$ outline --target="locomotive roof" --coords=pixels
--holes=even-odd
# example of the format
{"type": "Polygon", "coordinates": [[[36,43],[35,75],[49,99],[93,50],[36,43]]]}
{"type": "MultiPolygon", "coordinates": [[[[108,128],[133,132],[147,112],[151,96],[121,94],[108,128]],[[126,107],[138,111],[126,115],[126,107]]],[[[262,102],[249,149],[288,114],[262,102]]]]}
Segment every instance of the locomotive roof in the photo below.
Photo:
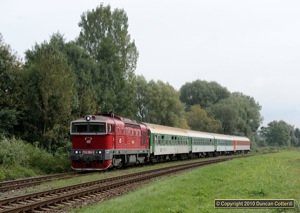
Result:
{"type": "MultiPolygon", "coordinates": [[[[137,122],[136,121],[131,119],[125,118],[118,116],[100,115],[87,115],[91,117],[90,123],[91,122],[102,122],[115,121],[117,123],[122,123],[126,125],[133,125],[138,126],[141,124],[137,122]]],[[[81,118],[73,121],[74,122],[86,122],[86,116],[85,116],[81,118]]]]}
{"type": "MultiPolygon", "coordinates": [[[[112,118],[104,116],[96,115],[89,115],[91,118],[91,122],[101,122],[105,121],[105,122],[109,120],[112,120],[112,118]]],[[[85,122],[86,120],[86,116],[83,117],[73,121],[74,122],[85,122]]]]}

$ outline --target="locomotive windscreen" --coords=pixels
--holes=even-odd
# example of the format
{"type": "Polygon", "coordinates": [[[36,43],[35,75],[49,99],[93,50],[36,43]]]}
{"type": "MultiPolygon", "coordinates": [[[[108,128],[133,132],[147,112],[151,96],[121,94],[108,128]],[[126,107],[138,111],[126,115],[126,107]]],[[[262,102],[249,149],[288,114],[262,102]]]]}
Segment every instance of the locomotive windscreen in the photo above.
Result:
{"type": "Polygon", "coordinates": [[[90,133],[105,134],[106,132],[106,124],[104,123],[100,123],[96,122],[98,123],[72,123],[72,132],[70,133],[90,133]]]}

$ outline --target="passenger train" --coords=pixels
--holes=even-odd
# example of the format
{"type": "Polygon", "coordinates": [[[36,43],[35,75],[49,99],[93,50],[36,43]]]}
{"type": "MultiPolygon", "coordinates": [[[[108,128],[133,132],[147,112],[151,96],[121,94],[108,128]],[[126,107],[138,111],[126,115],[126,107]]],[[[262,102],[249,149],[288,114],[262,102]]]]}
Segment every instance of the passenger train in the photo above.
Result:
{"type": "Polygon", "coordinates": [[[71,122],[70,130],[72,145],[71,156],[71,165],[73,170],[104,170],[115,167],[118,168],[126,166],[177,159],[177,160],[207,156],[228,154],[241,153],[248,153],[250,150],[250,140],[246,137],[217,134],[190,130],[147,123],[141,123],[134,120],[117,116],[112,114],[94,115],[89,115],[71,122]]]}

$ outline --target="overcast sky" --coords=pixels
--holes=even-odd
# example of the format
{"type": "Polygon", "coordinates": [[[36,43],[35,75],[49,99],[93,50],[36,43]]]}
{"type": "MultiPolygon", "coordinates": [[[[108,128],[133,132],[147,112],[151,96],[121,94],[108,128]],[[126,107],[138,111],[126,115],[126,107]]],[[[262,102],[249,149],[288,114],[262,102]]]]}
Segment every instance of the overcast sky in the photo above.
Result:
{"type": "Polygon", "coordinates": [[[148,80],[161,80],[168,83],[178,90],[186,83],[198,80],[215,81],[232,92],[239,91],[254,98],[262,107],[261,113],[264,118],[264,126],[275,120],[283,120],[296,127],[300,127],[300,85],[299,81],[300,73],[300,0],[193,0],[187,1],[167,0],[163,1],[157,0],[148,1],[144,0],[99,1],[91,0],[53,0],[49,1],[31,0],[1,0],[0,7],[0,31],[6,44],[8,44],[23,58],[25,51],[32,48],[34,44],[49,40],[52,33],[61,32],[67,41],[73,40],[78,36],[80,29],[78,25],[82,13],[95,8],[103,2],[105,6],[110,4],[112,8],[123,8],[127,13],[129,20],[129,33],[135,41],[139,54],[138,66],[135,74],[142,75],[148,80]]]}

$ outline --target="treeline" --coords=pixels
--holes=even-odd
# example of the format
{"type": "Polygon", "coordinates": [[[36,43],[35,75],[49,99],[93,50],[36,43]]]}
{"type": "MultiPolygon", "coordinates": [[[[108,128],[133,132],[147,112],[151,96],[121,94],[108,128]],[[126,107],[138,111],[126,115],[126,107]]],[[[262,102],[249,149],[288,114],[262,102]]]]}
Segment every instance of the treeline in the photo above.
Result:
{"type": "MultiPolygon", "coordinates": [[[[112,10],[110,6],[101,5],[96,8],[82,14],[79,24],[80,32],[77,38],[73,41],[66,42],[62,34],[58,33],[53,34],[48,41],[34,45],[33,49],[25,51],[25,63],[22,62],[0,35],[0,134],[6,136],[14,136],[54,153],[59,149],[69,147],[69,125],[70,121],[86,114],[106,113],[112,111],[116,114],[146,122],[185,128],[196,130],[238,135],[245,135],[251,138],[253,142],[257,141],[262,145],[270,143],[271,127],[264,128],[261,134],[256,133],[262,122],[262,118],[260,114],[261,106],[251,97],[238,92],[232,93],[217,83],[198,80],[184,84],[178,92],[170,85],[161,81],[148,81],[142,76],[136,76],[135,71],[139,54],[136,46],[128,31],[128,18],[124,10],[120,9],[112,10]]],[[[294,130],[294,137],[290,137],[291,143],[285,142],[284,145],[299,145],[299,130],[294,130]]]]}

